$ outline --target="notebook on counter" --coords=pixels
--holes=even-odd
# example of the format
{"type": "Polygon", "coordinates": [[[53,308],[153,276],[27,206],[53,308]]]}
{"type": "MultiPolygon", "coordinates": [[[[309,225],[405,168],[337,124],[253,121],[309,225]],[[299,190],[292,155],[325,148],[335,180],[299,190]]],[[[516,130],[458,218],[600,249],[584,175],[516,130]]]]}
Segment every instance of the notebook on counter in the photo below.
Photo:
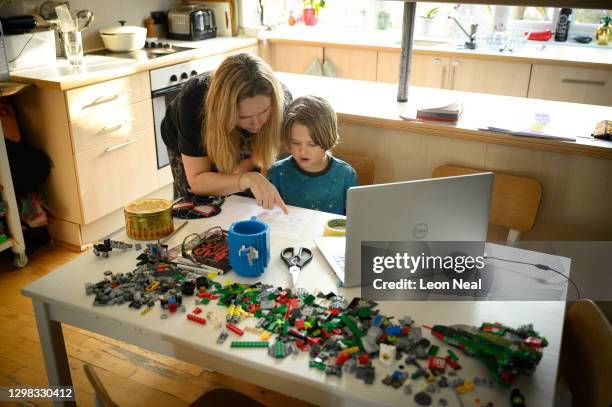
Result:
{"type": "Polygon", "coordinates": [[[527,113],[509,113],[492,119],[488,119],[479,126],[478,130],[492,131],[527,137],[542,138],[575,142],[577,138],[566,134],[567,130],[566,126],[560,127],[555,125],[548,113],[529,112],[527,113]]]}
{"type": "Polygon", "coordinates": [[[408,108],[400,114],[401,119],[429,122],[434,122],[450,124],[455,124],[459,119],[463,110],[463,104],[459,101],[455,99],[440,99],[417,105],[416,107],[408,108]]]}

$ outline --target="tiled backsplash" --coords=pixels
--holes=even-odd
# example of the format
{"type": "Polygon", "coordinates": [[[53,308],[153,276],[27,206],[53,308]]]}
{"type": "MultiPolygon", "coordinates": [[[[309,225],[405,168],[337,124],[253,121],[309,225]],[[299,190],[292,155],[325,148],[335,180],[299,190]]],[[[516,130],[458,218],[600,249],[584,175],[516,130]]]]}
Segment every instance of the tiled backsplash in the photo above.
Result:
{"type": "MultiPolygon", "coordinates": [[[[126,25],[132,25],[143,26],[143,20],[148,17],[151,11],[156,11],[167,10],[172,4],[181,3],[177,0],[69,0],[69,8],[74,12],[78,10],[87,9],[91,10],[94,14],[94,21],[90,27],[83,31],[83,42],[85,51],[104,47],[98,33],[99,29],[117,25],[119,20],[127,20],[126,25]]],[[[4,6],[0,11],[0,15],[5,16],[37,13],[39,6],[46,0],[15,0],[12,5],[4,6]]]]}

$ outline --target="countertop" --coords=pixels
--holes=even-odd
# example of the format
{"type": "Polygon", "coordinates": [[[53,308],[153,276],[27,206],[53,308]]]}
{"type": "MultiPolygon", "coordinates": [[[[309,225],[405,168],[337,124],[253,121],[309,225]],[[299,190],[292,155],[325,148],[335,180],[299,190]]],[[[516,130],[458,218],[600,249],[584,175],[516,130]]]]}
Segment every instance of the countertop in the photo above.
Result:
{"type": "Polygon", "coordinates": [[[66,90],[96,83],[171,65],[247,47],[257,46],[258,42],[257,38],[251,37],[220,37],[201,41],[168,41],[175,45],[193,49],[148,60],[138,60],[95,55],[85,55],[83,67],[76,72],[69,64],[66,59],[58,59],[56,64],[52,66],[12,71],[10,78],[13,82],[31,83],[43,88],[66,90]]]}
{"type": "MultiPolygon", "coordinates": [[[[483,47],[474,50],[458,49],[457,44],[463,43],[463,39],[457,40],[449,40],[429,37],[421,39],[416,35],[413,45],[413,52],[417,53],[459,57],[502,60],[513,62],[536,63],[575,66],[584,66],[596,68],[612,69],[612,45],[605,46],[572,44],[568,42],[562,45],[553,41],[528,41],[520,50],[513,52],[501,52],[483,47]]],[[[399,52],[401,47],[399,33],[387,31],[373,31],[349,29],[340,30],[317,26],[310,27],[302,25],[291,27],[285,26],[273,31],[264,31],[259,33],[259,39],[273,43],[290,43],[304,45],[336,47],[346,47],[384,51],[399,52]]]]}
{"type": "Polygon", "coordinates": [[[290,89],[294,97],[309,94],[316,94],[329,100],[338,115],[340,121],[375,127],[382,130],[389,129],[398,129],[410,132],[481,142],[595,157],[612,160],[612,141],[593,139],[590,135],[597,122],[607,119],[612,119],[612,107],[580,104],[436,89],[411,86],[409,90],[409,102],[403,103],[396,102],[397,85],[373,82],[283,73],[277,73],[278,78],[290,89]],[[550,115],[550,123],[555,135],[576,138],[576,142],[513,135],[498,132],[477,130],[485,124],[492,125],[505,121],[507,116],[521,112],[527,114],[542,113],[550,115]],[[402,119],[399,114],[414,115],[417,105],[448,100],[457,100],[463,104],[463,112],[457,124],[451,125],[402,119]]]}

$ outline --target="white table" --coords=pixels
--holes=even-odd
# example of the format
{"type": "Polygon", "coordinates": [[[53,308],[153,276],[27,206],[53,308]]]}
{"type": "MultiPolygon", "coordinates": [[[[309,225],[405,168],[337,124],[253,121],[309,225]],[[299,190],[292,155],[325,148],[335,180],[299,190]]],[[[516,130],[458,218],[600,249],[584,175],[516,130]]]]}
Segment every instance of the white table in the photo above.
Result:
{"type": "MultiPolygon", "coordinates": [[[[308,367],[308,354],[304,352],[279,360],[269,357],[265,349],[230,349],[231,336],[222,346],[215,343],[219,332],[210,323],[204,326],[188,321],[182,313],[172,314],[167,320],[161,321],[159,303],[145,316],[126,306],[93,306],[93,296],[85,296],[85,283],[103,280],[103,271],[126,272],[134,269],[137,252],[113,250],[108,258],[96,257],[89,251],[23,289],[21,293],[32,298],[50,385],[72,385],[61,326],[63,322],[239,378],[252,383],[320,405],[413,405],[413,396],[406,396],[401,389],[396,390],[381,383],[383,378],[397,368],[397,364],[387,368],[375,360],[376,376],[373,386],[346,374],[339,378],[308,367]]],[[[530,405],[545,406],[552,405],[557,372],[565,305],[563,301],[549,302],[405,302],[378,302],[382,313],[399,317],[410,315],[418,325],[451,324],[463,323],[477,326],[481,323],[498,321],[513,327],[532,322],[536,329],[550,341],[533,377],[520,377],[517,383],[530,405]]],[[[291,212],[311,217],[297,239],[271,237],[271,261],[267,271],[257,280],[284,286],[289,285],[290,277],[278,254],[287,246],[307,246],[316,254],[313,260],[303,271],[298,285],[313,291],[340,291],[348,299],[359,295],[359,289],[337,289],[335,276],[313,243],[313,239],[321,235],[324,221],[335,216],[292,207],[291,212]]],[[[239,197],[229,197],[218,216],[208,219],[192,221],[167,243],[172,247],[179,244],[188,233],[200,232],[216,224],[226,228],[234,221],[246,219],[257,209],[252,200],[239,197]]],[[[493,401],[496,406],[508,405],[509,391],[497,385],[492,389],[479,387],[461,398],[466,406],[473,405],[474,398],[478,397],[484,402],[493,401]]],[[[462,366],[458,376],[471,380],[475,377],[490,377],[483,363],[456,350],[462,366]]],[[[561,258],[497,246],[496,250],[515,257],[521,254],[538,257],[538,261],[563,262],[569,271],[569,260],[561,258]]],[[[444,389],[433,398],[445,397],[451,405],[460,405],[452,389],[444,389]]],[[[219,318],[224,319],[226,309],[211,302],[203,311],[213,310],[219,318]]],[[[230,273],[223,278],[239,282],[252,281],[230,273]]],[[[446,353],[447,346],[434,338],[431,342],[439,345],[442,352],[446,353]]],[[[256,324],[256,318],[240,322],[242,327],[256,324]]],[[[185,296],[188,313],[193,309],[193,300],[185,296]]],[[[242,340],[259,340],[255,334],[246,333],[242,340]]],[[[412,382],[413,390],[424,380],[412,382]]],[[[515,270],[519,265],[500,265],[515,270]]],[[[407,366],[409,374],[415,369],[407,366]]],[[[114,237],[121,240],[125,235],[114,237]]],[[[426,329],[424,334],[431,338],[426,329]]]]}

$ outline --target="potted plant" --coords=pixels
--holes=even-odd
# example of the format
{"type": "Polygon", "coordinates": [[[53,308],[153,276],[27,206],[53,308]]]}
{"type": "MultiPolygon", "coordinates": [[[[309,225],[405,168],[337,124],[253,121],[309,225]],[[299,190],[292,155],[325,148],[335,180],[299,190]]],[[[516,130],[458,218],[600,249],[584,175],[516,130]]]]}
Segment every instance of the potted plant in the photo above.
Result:
{"type": "Polygon", "coordinates": [[[420,16],[421,20],[421,26],[422,30],[421,31],[424,36],[430,35],[431,30],[431,26],[435,17],[437,16],[440,11],[440,7],[434,7],[430,9],[425,13],[426,14],[420,16]]]}
{"type": "Polygon", "coordinates": [[[325,7],[325,0],[304,0],[303,5],[304,3],[304,8],[303,12],[304,22],[307,25],[315,25],[317,22],[319,11],[319,9],[325,7]]]}

